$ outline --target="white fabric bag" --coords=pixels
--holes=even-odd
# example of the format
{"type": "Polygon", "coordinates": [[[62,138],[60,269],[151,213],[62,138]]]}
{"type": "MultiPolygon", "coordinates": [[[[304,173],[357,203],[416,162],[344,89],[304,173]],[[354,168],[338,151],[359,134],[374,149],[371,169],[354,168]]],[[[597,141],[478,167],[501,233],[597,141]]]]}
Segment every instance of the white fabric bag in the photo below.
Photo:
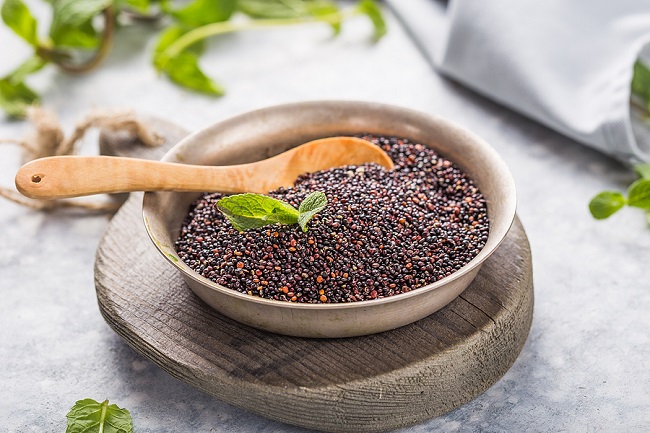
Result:
{"type": "Polygon", "coordinates": [[[501,103],[570,137],[627,162],[650,161],[650,140],[646,137],[635,137],[630,114],[630,87],[634,63],[644,47],[650,43],[650,0],[448,0],[387,0],[391,7],[438,70],[487,97],[501,103]]]}

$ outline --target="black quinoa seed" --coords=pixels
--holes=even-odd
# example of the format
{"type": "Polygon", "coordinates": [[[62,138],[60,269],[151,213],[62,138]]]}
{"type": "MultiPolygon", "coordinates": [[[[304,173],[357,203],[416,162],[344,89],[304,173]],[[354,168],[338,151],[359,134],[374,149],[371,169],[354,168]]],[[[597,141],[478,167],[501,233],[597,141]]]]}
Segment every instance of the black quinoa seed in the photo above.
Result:
{"type": "Polygon", "coordinates": [[[292,188],[273,191],[268,195],[286,201],[297,207],[310,192],[323,191],[328,199],[328,206],[308,223],[308,232],[302,232],[298,226],[274,225],[238,233],[214,205],[224,194],[206,193],[193,203],[175,245],[181,259],[198,273],[219,284],[249,295],[282,301],[314,303],[354,302],[388,297],[413,290],[449,276],[473,259],[484,246],[489,232],[486,201],[476,186],[459,168],[427,147],[402,139],[364,135],[365,139],[372,141],[386,151],[395,163],[395,170],[387,171],[377,165],[348,166],[302,175],[292,188]]]}

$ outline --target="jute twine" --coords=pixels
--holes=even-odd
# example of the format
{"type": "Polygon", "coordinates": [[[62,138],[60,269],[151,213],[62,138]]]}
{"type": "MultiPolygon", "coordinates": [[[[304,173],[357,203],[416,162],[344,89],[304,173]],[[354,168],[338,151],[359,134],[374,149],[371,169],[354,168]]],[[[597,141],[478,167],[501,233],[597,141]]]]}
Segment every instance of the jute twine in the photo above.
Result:
{"type": "MultiPolygon", "coordinates": [[[[78,123],[70,135],[66,137],[56,115],[35,105],[28,110],[27,119],[34,125],[34,130],[30,132],[22,139],[0,139],[0,143],[20,145],[22,151],[23,163],[39,158],[50,156],[73,155],[77,153],[78,144],[89,130],[95,128],[106,131],[127,133],[139,139],[136,141],[147,147],[155,147],[162,143],[162,138],[151,131],[137,117],[132,110],[96,110],[90,113],[78,123]]],[[[12,188],[0,186],[0,196],[19,204],[37,210],[49,211],[64,208],[76,208],[99,213],[113,213],[120,207],[120,203],[109,201],[100,202],[86,199],[62,199],[45,201],[30,199],[22,195],[12,188]]]]}

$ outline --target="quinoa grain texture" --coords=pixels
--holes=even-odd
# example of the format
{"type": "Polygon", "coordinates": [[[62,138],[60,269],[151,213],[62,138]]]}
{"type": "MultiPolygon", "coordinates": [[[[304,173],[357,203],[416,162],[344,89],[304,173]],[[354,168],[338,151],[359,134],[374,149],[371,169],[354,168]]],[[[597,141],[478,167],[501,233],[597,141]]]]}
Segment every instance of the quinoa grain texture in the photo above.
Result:
{"type": "Polygon", "coordinates": [[[353,302],[383,298],[414,290],[450,275],[472,260],[485,245],[489,230],[486,202],[479,190],[459,168],[427,147],[402,138],[360,136],[381,146],[395,163],[395,170],[389,172],[377,165],[348,166],[304,175],[298,178],[293,188],[272,191],[267,195],[286,201],[296,207],[310,192],[323,191],[328,199],[328,205],[308,223],[309,232],[303,232],[297,225],[289,226],[274,225],[239,233],[214,206],[223,194],[206,192],[191,206],[175,245],[180,258],[198,273],[217,283],[242,293],[281,301],[315,303],[353,302]]]}

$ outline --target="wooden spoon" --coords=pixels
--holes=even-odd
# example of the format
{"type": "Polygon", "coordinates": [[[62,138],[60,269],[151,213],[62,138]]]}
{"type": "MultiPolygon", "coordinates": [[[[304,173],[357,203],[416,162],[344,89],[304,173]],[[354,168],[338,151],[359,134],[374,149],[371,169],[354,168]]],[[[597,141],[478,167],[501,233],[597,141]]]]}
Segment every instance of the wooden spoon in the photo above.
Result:
{"type": "Polygon", "coordinates": [[[214,191],[230,193],[252,192],[265,193],[282,186],[287,187],[292,186],[296,178],[301,174],[347,165],[358,165],[364,163],[376,163],[388,169],[394,169],[394,163],[382,149],[367,141],[352,137],[331,137],[312,141],[265,160],[247,164],[227,166],[199,166],[119,157],[99,156],[63,156],[42,158],[29,162],[19,169],[15,181],[18,191],[28,197],[38,199],[53,199],[75,197],[95,194],[140,191],[214,191]]]}

